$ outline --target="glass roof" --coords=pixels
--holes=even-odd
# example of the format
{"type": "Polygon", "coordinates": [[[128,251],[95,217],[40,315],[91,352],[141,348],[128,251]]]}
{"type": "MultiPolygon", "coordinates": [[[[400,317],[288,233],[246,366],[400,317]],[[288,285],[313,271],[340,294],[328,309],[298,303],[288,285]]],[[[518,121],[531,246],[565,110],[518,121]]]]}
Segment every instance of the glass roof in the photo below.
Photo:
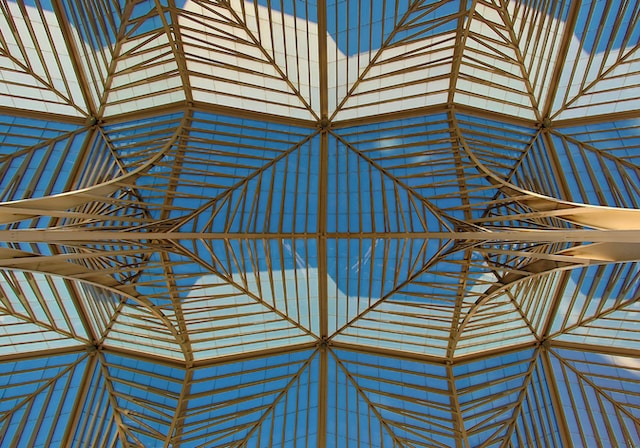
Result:
{"type": "Polygon", "coordinates": [[[292,0],[97,0],[89,2],[5,0],[0,8],[0,446],[185,447],[407,447],[640,446],[640,37],[640,2],[578,1],[292,0]]]}

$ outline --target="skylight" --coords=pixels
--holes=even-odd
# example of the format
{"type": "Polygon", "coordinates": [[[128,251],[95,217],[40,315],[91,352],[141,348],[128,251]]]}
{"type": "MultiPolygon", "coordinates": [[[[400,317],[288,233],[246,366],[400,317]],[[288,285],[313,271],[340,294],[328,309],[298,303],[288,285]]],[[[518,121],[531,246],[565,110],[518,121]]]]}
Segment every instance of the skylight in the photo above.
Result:
{"type": "Polygon", "coordinates": [[[640,260],[640,2],[429,1],[167,0],[68,2],[57,0],[8,1],[0,7],[0,446],[193,447],[319,447],[640,446],[640,369],[638,329],[640,260]]]}

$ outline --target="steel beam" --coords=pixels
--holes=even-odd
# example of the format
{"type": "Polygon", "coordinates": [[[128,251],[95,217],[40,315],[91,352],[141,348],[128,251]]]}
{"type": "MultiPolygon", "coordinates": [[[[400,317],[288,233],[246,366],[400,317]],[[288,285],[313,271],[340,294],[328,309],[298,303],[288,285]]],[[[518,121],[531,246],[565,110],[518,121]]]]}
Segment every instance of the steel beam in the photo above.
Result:
{"type": "Polygon", "coordinates": [[[560,394],[557,385],[557,380],[554,375],[548,349],[541,350],[540,357],[542,361],[543,369],[547,378],[546,386],[548,386],[555,415],[559,433],[561,438],[563,447],[572,447],[571,437],[562,405],[561,395],[560,394]]]}
{"type": "Polygon", "coordinates": [[[73,438],[77,428],[82,412],[84,409],[84,403],[90,391],[91,381],[92,376],[97,364],[98,355],[94,352],[88,356],[86,365],[83,374],[79,390],[77,394],[75,402],[70,414],[67,418],[67,424],[60,446],[63,447],[69,447],[73,446],[73,438]]]}
{"type": "MultiPolygon", "coordinates": [[[[328,232],[325,237],[339,239],[344,238],[385,239],[402,238],[507,242],[544,242],[548,243],[559,242],[590,243],[602,242],[621,243],[640,243],[640,232],[636,230],[552,230],[524,229],[522,230],[507,230],[464,232],[368,232],[353,233],[345,232],[328,232]]],[[[170,240],[190,240],[213,239],[233,240],[254,239],[316,239],[319,233],[266,233],[166,232],[145,231],[141,232],[116,230],[112,231],[90,230],[48,230],[34,229],[32,230],[0,230],[0,241],[15,243],[21,242],[44,243],[114,241],[144,241],[151,244],[155,241],[170,240]]]]}
{"type": "Polygon", "coordinates": [[[640,359],[640,353],[637,349],[626,347],[612,345],[600,346],[591,344],[566,341],[555,339],[549,339],[549,346],[553,348],[573,350],[576,351],[583,351],[600,354],[640,359]]]}

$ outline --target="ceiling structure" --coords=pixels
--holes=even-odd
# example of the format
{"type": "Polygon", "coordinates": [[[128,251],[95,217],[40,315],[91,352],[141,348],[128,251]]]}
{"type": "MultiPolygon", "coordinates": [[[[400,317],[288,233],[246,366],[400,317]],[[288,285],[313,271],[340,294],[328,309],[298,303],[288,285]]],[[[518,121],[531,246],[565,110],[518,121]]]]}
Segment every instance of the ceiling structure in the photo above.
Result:
{"type": "Polygon", "coordinates": [[[0,36],[0,446],[184,447],[297,446],[473,447],[478,446],[640,446],[639,268],[640,252],[640,6],[639,2],[494,1],[174,0],[1,1],[0,36]]]}

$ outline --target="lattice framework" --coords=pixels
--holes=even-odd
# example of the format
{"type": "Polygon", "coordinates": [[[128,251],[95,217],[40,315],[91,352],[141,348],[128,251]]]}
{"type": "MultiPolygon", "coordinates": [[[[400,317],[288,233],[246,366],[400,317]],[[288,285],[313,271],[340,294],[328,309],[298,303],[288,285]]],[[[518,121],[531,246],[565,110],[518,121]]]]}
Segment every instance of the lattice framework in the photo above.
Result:
{"type": "Polygon", "coordinates": [[[265,2],[191,0],[48,2],[19,3],[0,1],[1,252],[0,311],[0,439],[3,445],[176,446],[562,446],[627,445],[640,444],[638,323],[640,157],[638,110],[640,4],[636,2],[505,1],[265,2]]]}

